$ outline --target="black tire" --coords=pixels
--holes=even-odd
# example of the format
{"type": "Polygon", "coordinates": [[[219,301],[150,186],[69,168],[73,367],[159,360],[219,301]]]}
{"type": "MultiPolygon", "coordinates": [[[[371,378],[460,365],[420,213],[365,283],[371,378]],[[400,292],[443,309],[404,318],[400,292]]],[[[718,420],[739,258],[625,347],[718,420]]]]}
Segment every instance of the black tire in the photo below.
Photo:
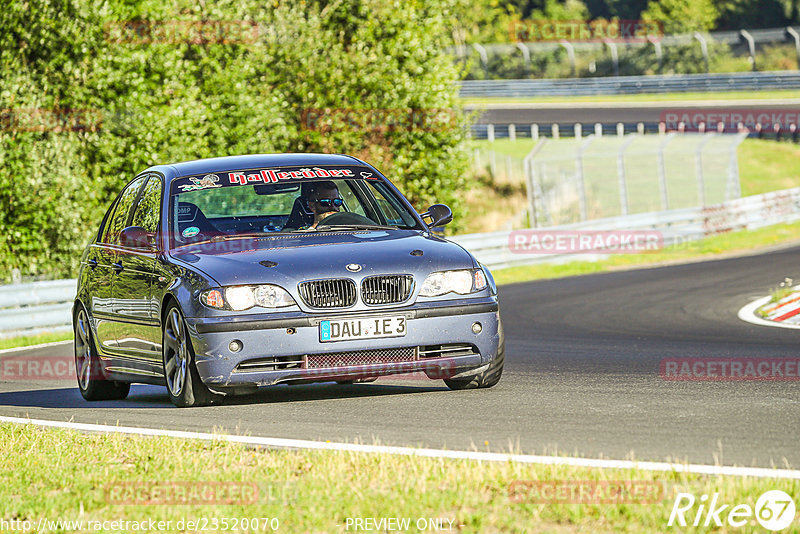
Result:
{"type": "Polygon", "coordinates": [[[210,391],[203,383],[196,368],[193,348],[184,319],[180,310],[176,305],[172,304],[167,311],[162,329],[162,360],[165,378],[171,402],[178,407],[194,407],[221,403],[224,396],[210,391]]]}
{"type": "Polygon", "coordinates": [[[83,306],[79,306],[73,318],[75,367],[78,386],[82,396],[86,401],[121,400],[128,396],[131,383],[106,380],[103,374],[101,363],[97,353],[87,312],[83,306]]]}
{"type": "Polygon", "coordinates": [[[490,363],[488,368],[483,372],[470,377],[459,379],[444,379],[445,384],[452,390],[461,390],[483,388],[488,388],[492,387],[498,383],[501,377],[504,365],[505,351],[505,343],[502,322],[498,324],[499,338],[498,351],[496,356],[490,363]]]}

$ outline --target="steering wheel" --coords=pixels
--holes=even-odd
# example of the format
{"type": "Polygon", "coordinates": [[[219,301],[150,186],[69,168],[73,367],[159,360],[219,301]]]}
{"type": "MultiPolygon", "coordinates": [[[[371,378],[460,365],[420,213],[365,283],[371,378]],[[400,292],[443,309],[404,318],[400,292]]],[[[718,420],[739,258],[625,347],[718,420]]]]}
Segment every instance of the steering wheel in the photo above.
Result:
{"type": "Polygon", "coordinates": [[[320,221],[319,225],[348,225],[352,224],[361,225],[378,225],[373,220],[359,214],[351,212],[338,212],[328,216],[320,221]]]}

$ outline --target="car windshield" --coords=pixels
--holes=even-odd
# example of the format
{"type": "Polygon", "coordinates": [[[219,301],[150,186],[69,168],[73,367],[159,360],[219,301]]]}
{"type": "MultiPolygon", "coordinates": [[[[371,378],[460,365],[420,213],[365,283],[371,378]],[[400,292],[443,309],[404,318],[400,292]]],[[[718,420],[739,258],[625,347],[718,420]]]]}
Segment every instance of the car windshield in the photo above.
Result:
{"type": "Polygon", "coordinates": [[[388,184],[373,171],[365,167],[320,166],[311,168],[279,168],[224,172],[178,178],[172,181],[170,201],[171,246],[176,247],[206,241],[236,239],[240,237],[285,232],[321,232],[345,229],[402,229],[419,228],[417,220],[388,184]]]}

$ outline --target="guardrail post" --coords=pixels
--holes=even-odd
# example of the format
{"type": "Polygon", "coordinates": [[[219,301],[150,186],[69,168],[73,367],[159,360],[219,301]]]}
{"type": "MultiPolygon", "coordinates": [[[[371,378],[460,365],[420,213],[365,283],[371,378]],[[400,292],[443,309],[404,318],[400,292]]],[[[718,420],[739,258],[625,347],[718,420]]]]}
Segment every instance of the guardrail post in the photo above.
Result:
{"type": "Polygon", "coordinates": [[[617,136],[619,137],[623,137],[624,135],[624,124],[620,122],[621,123],[617,123],[616,128],[617,136]]]}
{"type": "Polygon", "coordinates": [[[531,124],[530,129],[531,134],[531,138],[534,140],[538,140],[539,138],[539,128],[538,124],[531,124]]]}
{"type": "Polygon", "coordinates": [[[489,142],[494,142],[495,140],[495,129],[494,124],[488,124],[487,127],[487,138],[489,142]]]}
{"type": "Polygon", "coordinates": [[[521,42],[517,42],[516,46],[521,52],[523,57],[524,67],[524,72],[526,75],[530,75],[530,49],[525,44],[521,42]]]}
{"type": "Polygon", "coordinates": [[[481,44],[475,43],[471,46],[478,52],[485,76],[485,79],[489,79],[488,59],[488,55],[485,48],[481,44]]]}
{"type": "Polygon", "coordinates": [[[659,179],[659,185],[661,196],[662,211],[669,209],[669,203],[667,187],[664,151],[666,147],[676,135],[675,133],[671,133],[666,135],[665,139],[660,143],[657,154],[657,163],[659,179]]]}
{"type": "Polygon", "coordinates": [[[563,47],[564,47],[567,53],[571,68],[571,74],[574,78],[577,76],[576,65],[576,61],[575,57],[574,46],[569,41],[561,39],[558,43],[563,47]]]}
{"type": "Polygon", "coordinates": [[[695,39],[700,43],[701,51],[703,55],[704,60],[705,72],[708,73],[710,72],[709,67],[709,61],[707,41],[703,35],[696,31],[693,35],[694,39],[695,39]]]}
{"type": "Polygon", "coordinates": [[[573,131],[575,139],[581,139],[582,137],[582,124],[580,123],[575,123],[573,127],[573,131]]]}
{"type": "Polygon", "coordinates": [[[516,140],[516,129],[515,124],[509,124],[508,127],[508,134],[509,138],[512,142],[516,140]]]}
{"type": "Polygon", "coordinates": [[[800,70],[800,34],[793,27],[789,26],[786,29],[786,34],[794,40],[795,47],[797,59],[798,67],[797,69],[800,70]]]}
{"type": "Polygon", "coordinates": [[[594,132],[595,136],[600,137],[603,135],[602,123],[595,123],[594,128],[594,132]]]}
{"type": "Polygon", "coordinates": [[[618,51],[615,43],[607,38],[603,40],[604,44],[608,47],[611,54],[613,65],[614,76],[619,76],[619,62],[618,51]]]}
{"type": "Polygon", "coordinates": [[[654,36],[650,34],[647,38],[649,42],[653,45],[657,61],[657,71],[660,75],[663,65],[663,54],[660,40],[654,36]]]}
{"type": "Polygon", "coordinates": [[[739,33],[741,39],[747,42],[748,46],[749,54],[752,67],[752,71],[757,71],[756,59],[755,54],[755,43],[753,38],[751,34],[746,30],[742,29],[739,33]]]}
{"type": "Polygon", "coordinates": [[[702,162],[702,152],[705,146],[715,135],[715,133],[709,133],[704,135],[703,140],[698,145],[695,152],[695,166],[698,194],[698,201],[700,206],[705,206],[706,204],[703,167],[702,162]]]}
{"type": "Polygon", "coordinates": [[[556,123],[551,125],[551,134],[553,139],[559,139],[560,134],[559,133],[559,125],[556,123]]]}
{"type": "Polygon", "coordinates": [[[624,154],[626,150],[633,141],[639,137],[637,134],[631,134],[619,149],[617,157],[617,170],[619,182],[621,214],[623,215],[628,215],[629,207],[628,202],[626,176],[626,171],[624,161],[624,154]]]}

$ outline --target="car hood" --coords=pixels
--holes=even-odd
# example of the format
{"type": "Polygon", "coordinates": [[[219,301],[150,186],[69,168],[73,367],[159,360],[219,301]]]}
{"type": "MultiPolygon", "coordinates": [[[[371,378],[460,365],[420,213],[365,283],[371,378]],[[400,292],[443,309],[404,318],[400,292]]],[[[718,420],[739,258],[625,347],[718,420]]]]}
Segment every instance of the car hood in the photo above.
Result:
{"type": "Polygon", "coordinates": [[[473,257],[457,244],[414,230],[364,230],[366,231],[325,232],[309,234],[282,234],[261,238],[247,238],[190,246],[171,251],[171,256],[179,262],[184,262],[205,273],[221,286],[267,283],[279,284],[288,289],[305,280],[345,277],[357,279],[372,275],[393,273],[412,274],[419,280],[431,272],[441,270],[471,268],[475,265],[473,257]],[[347,269],[348,265],[361,267],[356,273],[347,269]]]}

